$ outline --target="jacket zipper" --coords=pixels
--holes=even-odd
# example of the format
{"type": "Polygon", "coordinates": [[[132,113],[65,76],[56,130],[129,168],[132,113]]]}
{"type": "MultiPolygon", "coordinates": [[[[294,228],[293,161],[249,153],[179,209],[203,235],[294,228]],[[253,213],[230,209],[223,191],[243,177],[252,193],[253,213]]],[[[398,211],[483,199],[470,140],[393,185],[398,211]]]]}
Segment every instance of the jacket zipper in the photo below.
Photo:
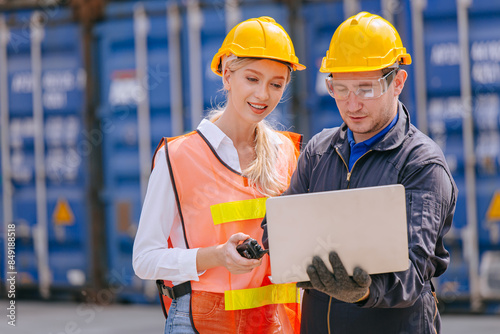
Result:
{"type": "MultiPolygon", "coordinates": [[[[348,172],[347,173],[347,180],[348,184],[347,188],[349,189],[350,183],[350,178],[353,170],[357,162],[363,157],[367,154],[373,150],[369,150],[356,160],[350,172],[349,169],[348,165],[345,161],[345,160],[339,151],[337,147],[335,149],[337,153],[343,162],[348,172]]],[[[332,301],[332,297],[330,297],[329,300],[327,318],[327,326],[328,334],[331,334],[330,319],[331,305],[332,301]]]]}
{"type": "MultiPolygon", "coordinates": [[[[356,160],[350,172],[349,169],[348,165],[345,161],[343,157],[339,151],[338,148],[335,148],[336,151],[339,156],[343,162],[348,172],[347,173],[347,179],[348,185],[350,182],[350,178],[353,170],[357,162],[363,157],[367,154],[373,150],[369,150],[366,152],[356,160]]],[[[348,187],[349,189],[349,184],[348,187]]]]}

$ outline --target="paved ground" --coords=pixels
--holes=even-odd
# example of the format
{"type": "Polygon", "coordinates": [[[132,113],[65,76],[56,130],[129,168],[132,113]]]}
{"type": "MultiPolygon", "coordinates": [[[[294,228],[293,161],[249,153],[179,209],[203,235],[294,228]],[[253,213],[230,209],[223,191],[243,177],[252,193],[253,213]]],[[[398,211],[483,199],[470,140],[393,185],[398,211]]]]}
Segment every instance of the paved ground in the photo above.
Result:
{"type": "MultiPolygon", "coordinates": [[[[130,305],[116,305],[100,306],[83,303],[37,302],[20,300],[16,302],[16,327],[8,325],[9,318],[5,316],[8,307],[7,300],[3,299],[0,303],[0,333],[5,334],[118,334],[148,334],[163,333],[163,317],[160,306],[130,305]]],[[[443,315],[443,334],[500,334],[500,316],[443,315]]]]}

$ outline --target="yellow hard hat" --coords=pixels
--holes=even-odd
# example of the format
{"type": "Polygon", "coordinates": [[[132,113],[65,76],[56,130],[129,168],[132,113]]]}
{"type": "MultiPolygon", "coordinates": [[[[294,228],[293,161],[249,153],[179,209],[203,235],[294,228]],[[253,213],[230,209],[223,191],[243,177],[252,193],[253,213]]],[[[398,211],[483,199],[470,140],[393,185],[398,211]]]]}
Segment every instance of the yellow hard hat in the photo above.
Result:
{"type": "Polygon", "coordinates": [[[386,68],[396,63],[406,65],[411,64],[411,57],[403,46],[401,39],[397,31],[391,23],[379,16],[366,12],[361,12],[345,20],[336,30],[331,40],[329,49],[322,61],[320,72],[328,73],[349,72],[356,72],[371,71],[386,68]]]}
{"type": "Polygon", "coordinates": [[[294,70],[302,70],[306,67],[300,64],[298,58],[296,57],[293,44],[289,36],[283,28],[272,17],[260,17],[246,20],[238,24],[228,33],[219,50],[213,58],[211,66],[212,71],[221,77],[222,74],[219,68],[222,56],[233,54],[238,57],[250,57],[271,59],[289,63],[294,70]]]}

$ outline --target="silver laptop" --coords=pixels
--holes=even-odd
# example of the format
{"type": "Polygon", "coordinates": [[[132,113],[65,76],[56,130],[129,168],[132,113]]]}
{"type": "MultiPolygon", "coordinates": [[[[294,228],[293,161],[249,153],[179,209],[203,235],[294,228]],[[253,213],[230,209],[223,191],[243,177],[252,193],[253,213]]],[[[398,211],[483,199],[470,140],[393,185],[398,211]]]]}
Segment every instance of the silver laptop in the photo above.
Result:
{"type": "Polygon", "coordinates": [[[284,283],[310,280],[305,270],[312,261],[313,256],[319,255],[331,270],[328,258],[329,251],[336,250],[350,276],[355,267],[359,266],[371,274],[403,271],[408,269],[409,265],[405,195],[404,185],[389,185],[384,186],[292,195],[270,198],[266,202],[266,211],[272,278],[272,283],[284,283]]]}

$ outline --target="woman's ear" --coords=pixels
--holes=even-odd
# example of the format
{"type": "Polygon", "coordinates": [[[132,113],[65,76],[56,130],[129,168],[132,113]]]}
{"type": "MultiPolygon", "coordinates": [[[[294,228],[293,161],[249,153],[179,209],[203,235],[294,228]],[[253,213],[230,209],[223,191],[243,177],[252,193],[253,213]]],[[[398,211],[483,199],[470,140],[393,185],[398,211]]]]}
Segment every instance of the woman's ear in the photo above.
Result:
{"type": "Polygon", "coordinates": [[[405,82],[408,76],[407,72],[404,70],[400,69],[397,73],[394,79],[394,92],[395,96],[399,96],[401,93],[404,87],[405,82]]]}
{"type": "Polygon", "coordinates": [[[231,72],[227,67],[224,69],[223,78],[223,82],[224,88],[226,91],[230,91],[230,80],[231,72]]]}

